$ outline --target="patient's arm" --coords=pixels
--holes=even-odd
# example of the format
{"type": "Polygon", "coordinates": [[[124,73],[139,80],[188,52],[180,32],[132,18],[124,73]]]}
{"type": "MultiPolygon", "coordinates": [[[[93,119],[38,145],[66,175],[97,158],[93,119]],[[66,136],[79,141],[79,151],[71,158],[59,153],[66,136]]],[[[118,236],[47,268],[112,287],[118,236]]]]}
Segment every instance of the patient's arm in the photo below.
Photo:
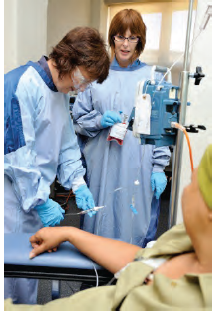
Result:
{"type": "Polygon", "coordinates": [[[57,247],[61,242],[68,241],[72,244],[81,252],[111,272],[115,273],[122,268],[128,263],[134,260],[136,254],[141,248],[135,245],[95,235],[84,231],[74,227],[48,227],[40,230],[34,235],[30,239],[33,249],[30,254],[30,259],[43,252],[51,250],[57,247]]]}

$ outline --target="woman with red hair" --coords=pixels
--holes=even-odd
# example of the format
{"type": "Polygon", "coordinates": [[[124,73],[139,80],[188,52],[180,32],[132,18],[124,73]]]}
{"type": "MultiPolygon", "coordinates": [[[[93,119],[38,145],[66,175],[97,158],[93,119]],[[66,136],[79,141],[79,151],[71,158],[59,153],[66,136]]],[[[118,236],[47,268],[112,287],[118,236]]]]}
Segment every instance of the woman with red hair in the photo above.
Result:
{"type": "Polygon", "coordinates": [[[90,219],[86,214],[82,223],[82,228],[86,231],[99,235],[111,238],[116,238],[140,246],[145,246],[148,240],[154,239],[156,232],[159,209],[159,198],[166,186],[166,177],[163,169],[169,164],[170,152],[168,147],[161,147],[157,148],[153,145],[141,146],[131,131],[127,130],[122,147],[116,141],[107,141],[109,131],[111,126],[122,121],[121,112],[129,117],[134,106],[137,83],[142,80],[150,79],[152,67],[140,61],[139,57],[145,47],[146,39],[146,27],[141,16],[136,10],[126,9],[117,13],[111,22],[108,37],[108,41],[111,48],[111,64],[108,78],[101,85],[94,82],[84,93],[79,93],[73,108],[73,116],[75,129],[80,140],[82,139],[82,150],[87,166],[87,182],[97,206],[106,206],[90,219]],[[139,185],[133,185],[137,178],[139,185]]]}

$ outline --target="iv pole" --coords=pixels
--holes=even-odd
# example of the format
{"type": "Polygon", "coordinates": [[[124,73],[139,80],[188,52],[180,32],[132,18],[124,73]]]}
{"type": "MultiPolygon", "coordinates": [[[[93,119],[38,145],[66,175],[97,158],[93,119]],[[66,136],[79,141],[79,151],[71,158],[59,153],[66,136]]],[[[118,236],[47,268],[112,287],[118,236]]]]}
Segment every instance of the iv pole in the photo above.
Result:
{"type": "MultiPolygon", "coordinates": [[[[170,205],[169,224],[168,222],[169,228],[176,224],[178,206],[179,194],[179,180],[181,172],[182,151],[183,147],[183,133],[178,132],[176,142],[174,154],[173,159],[173,168],[172,181],[171,196],[170,205]]],[[[188,67],[189,49],[190,37],[192,17],[193,5],[194,0],[190,0],[189,3],[188,19],[187,26],[186,38],[184,58],[183,66],[183,70],[180,75],[180,82],[181,86],[180,93],[180,100],[179,119],[179,123],[183,125],[185,124],[186,110],[189,79],[189,71],[188,67]]]]}

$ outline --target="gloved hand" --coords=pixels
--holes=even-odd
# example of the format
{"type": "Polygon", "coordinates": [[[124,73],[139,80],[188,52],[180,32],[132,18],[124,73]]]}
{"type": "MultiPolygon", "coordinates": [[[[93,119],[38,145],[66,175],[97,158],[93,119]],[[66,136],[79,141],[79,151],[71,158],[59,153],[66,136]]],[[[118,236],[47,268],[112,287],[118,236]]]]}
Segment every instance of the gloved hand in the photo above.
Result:
{"type": "Polygon", "coordinates": [[[101,124],[103,128],[106,128],[112,126],[116,123],[121,123],[122,121],[122,120],[121,116],[117,113],[113,111],[106,111],[103,115],[101,120],[101,124]]]}
{"type": "Polygon", "coordinates": [[[36,206],[35,208],[37,211],[44,226],[45,227],[59,225],[60,223],[64,218],[63,213],[65,213],[65,210],[61,208],[61,206],[56,202],[51,199],[48,199],[44,204],[36,206]]]}
{"type": "MultiPolygon", "coordinates": [[[[79,209],[80,208],[84,210],[87,210],[95,207],[95,203],[94,202],[93,197],[90,191],[86,185],[82,185],[75,191],[76,203],[79,209]]],[[[96,211],[92,211],[88,212],[88,214],[91,218],[96,212],[96,211]]]]}
{"type": "Polygon", "coordinates": [[[166,176],[164,172],[152,172],[151,179],[151,183],[152,191],[155,191],[154,196],[158,199],[165,189],[167,184],[167,180],[166,176]]]}

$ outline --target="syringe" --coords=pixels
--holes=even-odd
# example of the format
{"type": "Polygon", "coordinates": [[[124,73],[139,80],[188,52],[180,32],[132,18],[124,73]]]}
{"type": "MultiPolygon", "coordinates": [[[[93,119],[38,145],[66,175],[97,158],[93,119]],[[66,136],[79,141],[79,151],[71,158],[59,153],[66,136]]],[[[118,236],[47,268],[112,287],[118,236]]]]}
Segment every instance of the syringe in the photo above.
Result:
{"type": "Polygon", "coordinates": [[[77,213],[73,213],[65,214],[65,216],[68,215],[74,215],[85,214],[91,211],[98,211],[106,206],[97,206],[99,207],[95,207],[85,210],[81,211],[77,213]]]}

